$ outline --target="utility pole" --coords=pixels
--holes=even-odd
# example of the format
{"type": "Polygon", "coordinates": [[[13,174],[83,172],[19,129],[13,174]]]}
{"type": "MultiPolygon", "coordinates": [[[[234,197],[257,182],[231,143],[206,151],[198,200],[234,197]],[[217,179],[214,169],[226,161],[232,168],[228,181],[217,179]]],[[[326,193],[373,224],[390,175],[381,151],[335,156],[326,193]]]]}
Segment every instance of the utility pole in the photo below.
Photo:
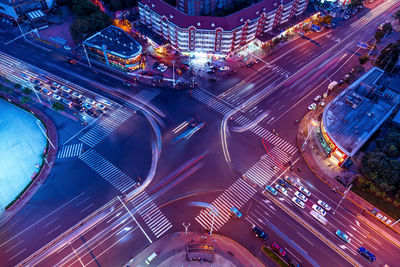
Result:
{"type": "Polygon", "coordinates": [[[398,220],[394,222],[394,223],[390,225],[392,227],[400,221],[400,219],[398,219],[398,220]]]}
{"type": "Polygon", "coordinates": [[[336,211],[339,206],[341,205],[342,201],[343,201],[350,190],[352,186],[352,183],[347,189],[344,194],[342,198],[339,202],[337,206],[333,212],[332,214],[335,214],[336,211]]]}
{"type": "Polygon", "coordinates": [[[173,65],[173,88],[175,88],[175,60],[172,61],[173,65]]]}
{"type": "Polygon", "coordinates": [[[24,38],[25,41],[27,41],[24,33],[23,32],[21,27],[19,23],[18,24],[18,20],[16,17],[15,20],[17,24],[19,29],[20,29],[21,33],[24,38]]]}
{"type": "Polygon", "coordinates": [[[40,103],[42,103],[42,102],[36,90],[30,80],[29,79],[27,80],[30,85],[32,89],[35,93],[35,94],[37,97],[40,103]]]}
{"type": "Polygon", "coordinates": [[[313,126],[312,127],[310,131],[310,127],[308,124],[309,130],[308,128],[308,133],[307,137],[304,142],[301,148],[302,149],[307,142],[309,138],[310,137],[313,130],[316,124],[314,121],[314,119],[311,120],[313,126]]]}
{"type": "Polygon", "coordinates": [[[50,140],[48,136],[42,128],[40,124],[41,124],[40,120],[36,120],[36,122],[38,126],[49,142],[50,144],[53,148],[54,150],[55,148],[53,144],[50,140]]]}
{"type": "Polygon", "coordinates": [[[84,44],[85,43],[82,43],[85,54],[87,58],[88,63],[91,69],[92,69],[91,63],[89,59],[88,54],[86,50],[86,48],[84,44]]]}
{"type": "Polygon", "coordinates": [[[189,226],[190,226],[190,223],[187,224],[189,225],[185,225],[185,223],[182,223],[183,227],[184,225],[185,230],[185,234],[187,235],[189,226]]]}
{"type": "Polygon", "coordinates": [[[218,210],[214,207],[215,208],[211,209],[210,214],[212,214],[212,216],[213,214],[211,227],[209,235],[212,236],[213,226],[215,220],[215,216],[218,215],[219,217],[219,213],[218,210]]]}

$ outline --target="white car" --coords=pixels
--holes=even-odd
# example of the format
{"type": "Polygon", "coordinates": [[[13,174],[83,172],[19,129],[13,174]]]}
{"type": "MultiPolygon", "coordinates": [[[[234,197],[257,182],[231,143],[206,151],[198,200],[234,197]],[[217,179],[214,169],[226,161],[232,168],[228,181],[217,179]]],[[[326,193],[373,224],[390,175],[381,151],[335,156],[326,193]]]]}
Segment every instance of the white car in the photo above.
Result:
{"type": "Polygon", "coordinates": [[[288,194],[287,190],[283,187],[280,185],[276,184],[275,186],[275,190],[276,189],[282,193],[283,194],[287,196],[288,194]]]}
{"type": "Polygon", "coordinates": [[[303,194],[298,191],[296,191],[295,194],[295,196],[305,202],[307,202],[308,198],[303,194]]]}
{"type": "Polygon", "coordinates": [[[292,200],[296,205],[303,209],[305,208],[305,203],[299,199],[295,197],[293,197],[292,200]]]}
{"type": "Polygon", "coordinates": [[[313,210],[311,210],[310,213],[313,217],[321,223],[325,225],[326,225],[327,222],[326,218],[319,213],[313,210]]]}
{"type": "Polygon", "coordinates": [[[316,204],[315,203],[312,207],[312,209],[313,209],[319,213],[323,216],[324,216],[326,215],[326,211],[322,208],[316,204]]]}
{"type": "Polygon", "coordinates": [[[63,85],[59,88],[62,90],[67,93],[70,93],[72,90],[66,86],[64,85],[63,85]]]}
{"type": "Polygon", "coordinates": [[[71,107],[72,105],[72,101],[71,101],[67,99],[62,99],[62,102],[68,106],[71,107]]]}
{"type": "Polygon", "coordinates": [[[318,101],[322,100],[322,99],[321,95],[317,95],[314,99],[314,101],[318,102],[318,101]]]}
{"type": "Polygon", "coordinates": [[[323,101],[322,101],[319,103],[321,107],[324,107],[325,106],[325,102],[323,101]]]}
{"type": "Polygon", "coordinates": [[[345,15],[344,18],[345,20],[349,19],[349,15],[345,15]]]}
{"type": "Polygon", "coordinates": [[[222,66],[224,67],[220,67],[220,71],[225,71],[229,70],[229,67],[227,66],[222,66]]]}
{"type": "Polygon", "coordinates": [[[59,95],[55,94],[52,95],[53,99],[57,100],[57,101],[61,99],[61,97],[59,95]]]}
{"type": "Polygon", "coordinates": [[[315,110],[317,105],[314,103],[312,103],[312,104],[308,106],[308,110],[311,110],[309,111],[314,110],[315,110]]]}
{"type": "Polygon", "coordinates": [[[81,97],[82,99],[82,95],[81,94],[77,92],[73,92],[72,95],[75,97],[80,99],[81,97]]]}
{"type": "Polygon", "coordinates": [[[308,197],[312,196],[311,195],[310,191],[308,190],[304,187],[299,187],[299,190],[308,197]]]}
{"type": "Polygon", "coordinates": [[[331,209],[331,207],[326,203],[321,200],[318,200],[318,203],[317,201],[318,205],[322,206],[326,211],[332,210],[331,209]]]}
{"type": "Polygon", "coordinates": [[[87,103],[92,104],[90,105],[95,105],[96,102],[92,99],[90,98],[86,98],[85,101],[87,103]]]}
{"type": "Polygon", "coordinates": [[[52,85],[57,88],[60,88],[61,85],[55,82],[52,82],[52,85]]]}
{"type": "Polygon", "coordinates": [[[73,49],[71,47],[66,45],[65,47],[64,45],[64,49],[69,51],[73,49]]]}
{"type": "Polygon", "coordinates": [[[96,107],[103,110],[106,108],[103,104],[99,103],[96,103],[96,107]]]}
{"type": "Polygon", "coordinates": [[[160,69],[161,72],[165,72],[168,68],[169,67],[165,66],[160,69]]]}

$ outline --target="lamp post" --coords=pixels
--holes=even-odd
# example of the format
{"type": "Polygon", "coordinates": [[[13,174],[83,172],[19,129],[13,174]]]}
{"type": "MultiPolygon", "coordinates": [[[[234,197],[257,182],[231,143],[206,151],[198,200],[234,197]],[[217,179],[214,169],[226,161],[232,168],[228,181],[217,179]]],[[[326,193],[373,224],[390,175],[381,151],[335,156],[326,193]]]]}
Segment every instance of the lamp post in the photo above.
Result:
{"type": "Polygon", "coordinates": [[[18,22],[17,18],[14,18],[14,19],[16,22],[20,31],[21,31],[22,36],[23,36],[25,41],[27,41],[24,33],[23,32],[21,27],[19,23],[18,22]]]}
{"type": "Polygon", "coordinates": [[[49,142],[50,144],[53,148],[54,149],[55,149],[54,145],[53,145],[48,136],[42,128],[40,124],[41,124],[40,120],[36,120],[36,122],[38,126],[49,142]]]}
{"type": "Polygon", "coordinates": [[[217,214],[219,217],[219,213],[217,209],[218,208],[213,207],[210,211],[210,214],[212,214],[212,216],[213,214],[211,227],[209,235],[212,236],[213,227],[214,223],[215,217],[217,214]]]}
{"type": "Polygon", "coordinates": [[[339,206],[341,205],[342,201],[343,201],[350,190],[352,186],[352,183],[347,189],[344,194],[342,198],[339,202],[336,208],[334,209],[333,213],[334,215],[336,211],[339,206]]]}
{"type": "Polygon", "coordinates": [[[29,79],[27,80],[31,87],[38,99],[41,104],[42,102],[36,90],[30,80],[29,79]]]}
{"type": "Polygon", "coordinates": [[[391,224],[390,226],[392,227],[400,221],[400,219],[398,219],[398,220],[391,224]]]}
{"type": "Polygon", "coordinates": [[[83,48],[86,56],[87,58],[88,63],[91,69],[92,69],[92,66],[88,56],[88,54],[85,46],[83,42],[82,44],[83,48]]]}
{"type": "Polygon", "coordinates": [[[172,61],[173,65],[173,88],[175,88],[175,60],[172,61]]]}

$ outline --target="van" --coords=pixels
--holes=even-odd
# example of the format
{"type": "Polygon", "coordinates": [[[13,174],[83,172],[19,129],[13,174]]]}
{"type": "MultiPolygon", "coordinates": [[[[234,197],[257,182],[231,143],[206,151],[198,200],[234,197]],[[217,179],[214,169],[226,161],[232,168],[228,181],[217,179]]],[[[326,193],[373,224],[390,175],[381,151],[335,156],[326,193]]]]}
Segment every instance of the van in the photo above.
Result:
{"type": "Polygon", "coordinates": [[[157,256],[156,252],[153,252],[145,261],[147,265],[151,265],[150,264],[157,256]]]}

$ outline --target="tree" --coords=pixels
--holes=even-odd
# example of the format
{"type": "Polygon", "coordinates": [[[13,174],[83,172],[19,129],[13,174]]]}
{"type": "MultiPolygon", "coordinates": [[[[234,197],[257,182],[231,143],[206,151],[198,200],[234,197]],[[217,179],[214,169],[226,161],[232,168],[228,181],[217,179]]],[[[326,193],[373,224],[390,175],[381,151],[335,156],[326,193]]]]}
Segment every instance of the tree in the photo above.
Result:
{"type": "Polygon", "coordinates": [[[375,32],[375,36],[374,37],[376,41],[376,43],[379,43],[384,36],[385,34],[386,33],[380,30],[378,30],[375,32]]]}
{"type": "Polygon", "coordinates": [[[13,85],[15,89],[19,89],[22,88],[22,85],[18,83],[16,83],[13,85]]]}
{"type": "Polygon", "coordinates": [[[391,33],[393,29],[391,23],[385,23],[383,26],[383,30],[386,34],[390,34],[391,33]]]}
{"type": "Polygon", "coordinates": [[[350,5],[352,7],[357,7],[362,5],[363,4],[363,0],[351,0],[350,5]]]}
{"type": "Polygon", "coordinates": [[[52,104],[52,108],[57,111],[63,111],[65,109],[64,105],[63,105],[59,102],[55,102],[52,104]]]}
{"type": "Polygon", "coordinates": [[[369,58],[368,55],[363,55],[359,57],[359,61],[360,65],[364,65],[367,61],[368,63],[369,58]]]}
{"type": "Polygon", "coordinates": [[[23,96],[20,100],[22,104],[25,104],[31,100],[32,99],[27,96],[23,96]]]}
{"type": "Polygon", "coordinates": [[[400,10],[396,11],[394,14],[394,18],[398,20],[400,23],[400,10]]]}
{"type": "Polygon", "coordinates": [[[22,92],[27,95],[31,94],[32,92],[33,91],[29,88],[25,87],[26,88],[23,88],[22,92]]]}
{"type": "Polygon", "coordinates": [[[98,7],[91,2],[87,0],[72,0],[72,11],[78,16],[88,16],[92,14],[92,13],[99,12],[100,10],[98,7]]]}

